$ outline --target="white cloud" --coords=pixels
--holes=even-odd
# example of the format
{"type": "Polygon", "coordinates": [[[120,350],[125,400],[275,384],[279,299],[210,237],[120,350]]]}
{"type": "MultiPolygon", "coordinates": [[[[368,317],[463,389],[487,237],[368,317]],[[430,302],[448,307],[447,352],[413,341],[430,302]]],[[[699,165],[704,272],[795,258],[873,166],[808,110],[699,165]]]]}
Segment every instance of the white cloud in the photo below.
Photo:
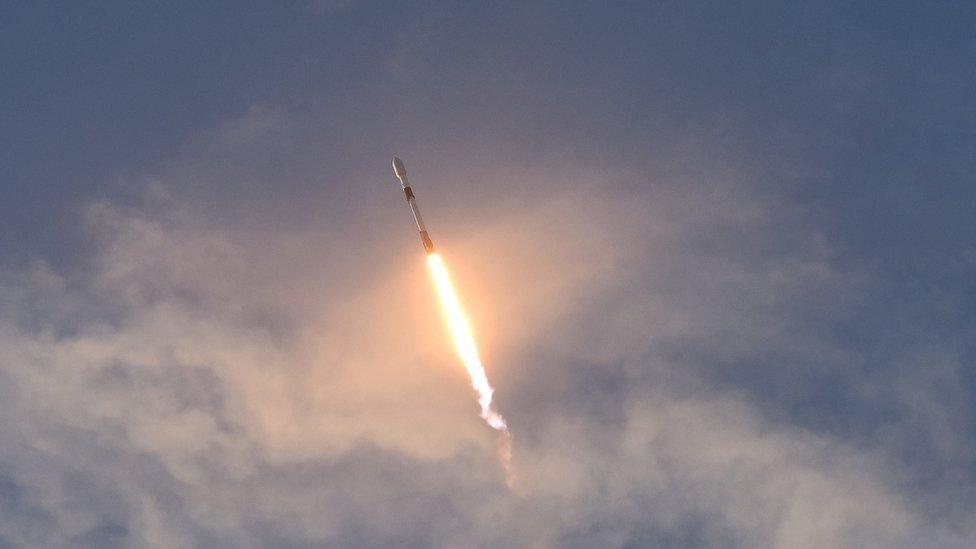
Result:
{"type": "MultiPolygon", "coordinates": [[[[698,173],[682,169],[649,191],[628,190],[629,173],[606,174],[572,165],[504,167],[488,174],[491,192],[454,193],[456,212],[443,207],[436,231],[469,308],[501,405],[515,433],[516,491],[507,492],[496,456],[494,433],[478,419],[472,394],[453,356],[421,261],[407,251],[391,253],[385,224],[360,224],[353,235],[326,213],[314,226],[271,228],[208,217],[170,192],[155,193],[149,206],[128,208],[102,201],[88,207],[87,224],[96,246],[84,269],[60,274],[41,263],[2,276],[0,338],[0,441],[0,537],[14,544],[50,545],[121,538],[138,545],[266,546],[293,543],[382,546],[407,540],[432,546],[644,546],[909,547],[927,539],[939,546],[962,546],[974,536],[964,512],[955,522],[936,519],[915,505],[900,479],[895,446],[869,437],[866,442],[812,426],[770,406],[810,398],[803,383],[830,378],[843,387],[910,413],[909,426],[933,430],[934,450],[950,460],[969,451],[967,443],[938,401],[954,379],[957,357],[949,352],[929,382],[905,388],[913,366],[896,367],[890,387],[853,368],[856,352],[822,334],[823,319],[848,317],[868,300],[876,274],[838,271],[831,250],[790,203],[767,196],[733,171],[705,163],[698,173]]],[[[219,146],[252,148],[267,127],[248,114],[219,146]]],[[[892,438],[912,437],[901,422],[892,422],[892,438]]]]}

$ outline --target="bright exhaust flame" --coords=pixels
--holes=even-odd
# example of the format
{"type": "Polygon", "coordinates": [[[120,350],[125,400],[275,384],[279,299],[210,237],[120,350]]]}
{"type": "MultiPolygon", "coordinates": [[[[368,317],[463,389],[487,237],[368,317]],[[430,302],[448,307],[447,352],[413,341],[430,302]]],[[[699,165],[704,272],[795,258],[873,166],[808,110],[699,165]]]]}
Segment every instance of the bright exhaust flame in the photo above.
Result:
{"type": "Polygon", "coordinates": [[[442,259],[437,253],[432,253],[427,256],[428,265],[433,278],[438,295],[446,316],[449,327],[462,362],[469,375],[473,387],[478,395],[478,401],[481,408],[481,417],[493,428],[508,434],[506,422],[503,417],[492,408],[492,397],[494,390],[490,385],[479,357],[476,345],[467,320],[464,314],[442,259]]]}

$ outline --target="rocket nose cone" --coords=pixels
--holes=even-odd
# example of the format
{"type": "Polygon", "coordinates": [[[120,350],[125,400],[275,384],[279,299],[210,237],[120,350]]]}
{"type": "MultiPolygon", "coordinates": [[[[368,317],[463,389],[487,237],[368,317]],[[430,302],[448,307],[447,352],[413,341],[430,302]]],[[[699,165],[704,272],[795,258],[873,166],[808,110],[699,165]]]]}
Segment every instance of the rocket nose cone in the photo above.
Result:
{"type": "Polygon", "coordinates": [[[396,177],[401,178],[405,176],[406,172],[405,167],[402,161],[399,157],[394,156],[392,164],[394,173],[396,177]]]}

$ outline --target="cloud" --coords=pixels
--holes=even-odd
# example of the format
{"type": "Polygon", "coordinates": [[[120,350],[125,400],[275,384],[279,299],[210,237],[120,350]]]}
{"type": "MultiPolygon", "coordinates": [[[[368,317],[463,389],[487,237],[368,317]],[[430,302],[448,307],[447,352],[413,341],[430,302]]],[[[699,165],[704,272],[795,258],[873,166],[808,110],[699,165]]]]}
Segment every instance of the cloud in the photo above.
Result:
{"type": "Polygon", "coordinates": [[[646,189],[629,183],[646,175],[626,166],[611,172],[563,160],[495,166],[479,176],[450,171],[417,190],[438,213],[431,225],[470,312],[500,406],[514,430],[517,489],[509,492],[495,454],[495,433],[484,426],[450,344],[407,221],[401,203],[378,207],[374,187],[345,180],[346,196],[307,223],[245,219],[262,203],[211,209],[185,181],[214,186],[201,194],[235,188],[247,157],[266,140],[292,139],[302,129],[284,115],[256,108],[200,139],[184,161],[159,177],[136,205],[99,200],[85,206],[85,233],[93,244],[84,262],[58,273],[42,261],[0,276],[0,414],[0,537],[13,545],[306,546],[731,546],[822,547],[965,546],[973,540],[972,516],[963,509],[935,518],[915,498],[950,504],[969,500],[940,481],[926,490],[918,480],[970,454],[966,429],[943,402],[959,379],[959,356],[938,329],[922,330],[923,337],[946,345],[904,345],[882,376],[870,368],[872,348],[856,345],[835,331],[875,307],[885,277],[868,267],[848,264],[804,209],[737,168],[709,158],[707,146],[690,138],[646,189]],[[914,463],[903,452],[920,431],[931,437],[930,457],[914,463]],[[895,411],[893,418],[872,418],[878,409],[895,411]]]}

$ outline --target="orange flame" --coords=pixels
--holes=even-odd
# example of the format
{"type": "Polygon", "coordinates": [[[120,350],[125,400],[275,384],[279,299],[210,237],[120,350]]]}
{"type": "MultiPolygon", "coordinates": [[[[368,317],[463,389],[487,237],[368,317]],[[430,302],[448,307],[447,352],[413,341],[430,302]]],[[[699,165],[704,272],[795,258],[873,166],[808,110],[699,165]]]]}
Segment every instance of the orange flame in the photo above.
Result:
{"type": "Polygon", "coordinates": [[[427,256],[428,265],[454,341],[462,362],[470,377],[472,386],[478,394],[478,401],[481,408],[481,417],[493,428],[507,433],[507,426],[503,417],[492,408],[492,397],[494,390],[490,385],[478,354],[477,348],[467,320],[461,307],[443,261],[437,253],[432,253],[427,256]]]}

